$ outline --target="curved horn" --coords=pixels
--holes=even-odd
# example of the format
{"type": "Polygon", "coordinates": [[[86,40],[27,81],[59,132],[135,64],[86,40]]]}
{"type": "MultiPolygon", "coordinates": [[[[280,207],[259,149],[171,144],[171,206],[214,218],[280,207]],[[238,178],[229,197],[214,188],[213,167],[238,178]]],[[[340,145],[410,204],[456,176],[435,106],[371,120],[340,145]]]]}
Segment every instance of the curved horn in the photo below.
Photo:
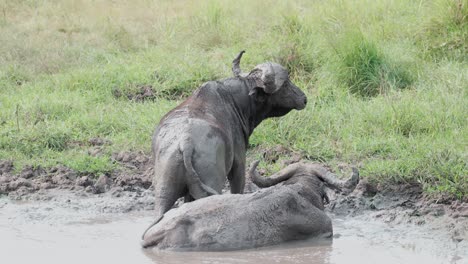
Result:
{"type": "Polygon", "coordinates": [[[241,68],[240,67],[240,61],[242,57],[242,56],[245,52],[245,50],[242,50],[238,55],[232,62],[232,70],[234,77],[240,77],[242,72],[241,68]]]}
{"type": "Polygon", "coordinates": [[[359,172],[356,167],[352,167],[352,173],[351,177],[347,180],[346,181],[338,179],[337,175],[328,171],[324,173],[319,176],[324,182],[326,186],[332,189],[343,192],[343,193],[348,194],[352,192],[355,188],[359,182],[360,178],[359,176],[359,172]]]}
{"type": "Polygon", "coordinates": [[[254,184],[256,184],[258,187],[263,188],[269,187],[277,184],[290,178],[295,174],[295,170],[296,170],[295,166],[291,166],[291,165],[280,171],[269,177],[264,177],[259,174],[256,170],[257,167],[259,163],[259,161],[255,161],[255,162],[251,164],[251,168],[249,170],[249,176],[254,184]]]}

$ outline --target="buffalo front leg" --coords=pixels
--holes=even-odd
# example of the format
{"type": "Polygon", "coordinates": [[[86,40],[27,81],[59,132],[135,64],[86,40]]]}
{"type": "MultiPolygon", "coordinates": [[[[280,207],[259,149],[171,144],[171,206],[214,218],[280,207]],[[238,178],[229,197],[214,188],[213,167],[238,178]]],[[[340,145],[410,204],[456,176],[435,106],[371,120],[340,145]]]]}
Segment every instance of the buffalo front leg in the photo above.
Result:
{"type": "Polygon", "coordinates": [[[190,194],[191,193],[187,192],[184,197],[184,203],[186,203],[191,202],[195,200],[190,194]]]}
{"type": "Polygon", "coordinates": [[[228,177],[230,184],[231,193],[236,194],[241,194],[244,192],[245,182],[245,165],[246,164],[238,162],[240,163],[235,163],[228,177]]]}

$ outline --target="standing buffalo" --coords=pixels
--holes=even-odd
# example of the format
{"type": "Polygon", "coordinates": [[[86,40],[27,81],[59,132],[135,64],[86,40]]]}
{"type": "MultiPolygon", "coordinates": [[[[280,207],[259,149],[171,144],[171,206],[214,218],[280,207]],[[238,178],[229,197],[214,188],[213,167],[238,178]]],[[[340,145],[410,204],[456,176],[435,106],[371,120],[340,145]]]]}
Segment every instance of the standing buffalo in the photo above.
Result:
{"type": "Polygon", "coordinates": [[[289,166],[268,178],[259,176],[255,170],[258,162],[251,167],[250,174],[252,181],[260,187],[270,187],[253,193],[216,195],[185,204],[178,208],[169,211],[159,223],[151,227],[143,239],[143,247],[154,247],[160,249],[185,250],[231,250],[272,245],[287,241],[316,237],[330,237],[333,233],[331,220],[323,211],[324,207],[323,201],[328,199],[323,186],[347,193],[351,192],[359,181],[359,172],[353,168],[353,175],[346,181],[338,180],[336,176],[320,165],[307,163],[296,163],[289,166]]]}
{"type": "Polygon", "coordinates": [[[162,118],[154,133],[152,147],[154,158],[154,178],[153,182],[156,196],[155,205],[157,212],[156,223],[163,217],[164,213],[168,211],[179,197],[185,197],[186,202],[220,193],[227,178],[230,183],[231,193],[242,193],[245,185],[245,172],[246,152],[249,138],[255,128],[266,118],[283,116],[293,109],[301,110],[306,107],[307,99],[305,95],[289,78],[287,70],[279,64],[269,62],[258,65],[250,73],[242,73],[239,66],[243,50],[233,62],[233,72],[235,77],[217,81],[209,81],[196,90],[190,97],[162,118]]]}

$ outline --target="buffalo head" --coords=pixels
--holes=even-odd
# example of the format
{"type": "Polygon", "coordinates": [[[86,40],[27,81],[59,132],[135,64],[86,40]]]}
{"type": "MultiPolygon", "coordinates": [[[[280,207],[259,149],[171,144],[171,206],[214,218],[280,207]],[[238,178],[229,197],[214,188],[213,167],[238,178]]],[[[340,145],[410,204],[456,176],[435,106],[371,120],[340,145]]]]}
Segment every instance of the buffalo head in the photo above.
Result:
{"type": "Polygon", "coordinates": [[[233,73],[235,77],[242,77],[247,79],[251,85],[249,94],[264,105],[269,108],[267,111],[268,112],[267,117],[272,117],[286,115],[291,109],[301,110],[305,108],[307,101],[307,96],[290,80],[288,70],[279,64],[271,62],[268,62],[257,65],[253,70],[248,73],[242,73],[239,64],[244,51],[242,51],[233,62],[233,73]]]}

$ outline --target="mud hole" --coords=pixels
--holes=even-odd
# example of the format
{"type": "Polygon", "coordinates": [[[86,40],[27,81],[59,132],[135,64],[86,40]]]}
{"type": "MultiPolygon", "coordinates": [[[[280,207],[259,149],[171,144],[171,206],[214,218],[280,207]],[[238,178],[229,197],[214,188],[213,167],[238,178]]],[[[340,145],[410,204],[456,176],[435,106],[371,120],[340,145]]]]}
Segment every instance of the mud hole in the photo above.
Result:
{"type": "Polygon", "coordinates": [[[175,87],[168,89],[156,89],[151,85],[147,85],[139,84],[137,85],[129,85],[122,87],[114,87],[111,92],[114,98],[121,99],[125,99],[131,101],[140,103],[148,101],[155,101],[159,99],[163,98],[167,100],[180,100],[190,94],[190,90],[184,89],[186,88],[175,87]]]}
{"type": "MultiPolygon", "coordinates": [[[[333,220],[334,240],[319,241],[315,240],[289,243],[273,247],[229,252],[161,252],[141,249],[139,245],[141,233],[152,220],[154,203],[151,182],[152,168],[151,159],[143,153],[122,152],[113,154],[113,159],[123,165],[121,170],[95,177],[81,175],[65,167],[57,167],[48,169],[28,167],[15,174],[13,170],[13,162],[0,160],[0,226],[2,257],[8,263],[187,263],[361,263],[468,263],[468,203],[443,199],[436,200],[424,196],[419,185],[376,186],[362,180],[354,192],[347,196],[329,192],[331,201],[326,210],[333,220]]],[[[288,164],[304,158],[300,154],[281,150],[266,151],[260,155],[266,160],[288,164]],[[277,157],[275,153],[281,153],[289,158],[277,157]]],[[[255,191],[256,187],[247,181],[246,191],[255,191]]],[[[97,146],[106,143],[96,142],[97,146]]]]}

